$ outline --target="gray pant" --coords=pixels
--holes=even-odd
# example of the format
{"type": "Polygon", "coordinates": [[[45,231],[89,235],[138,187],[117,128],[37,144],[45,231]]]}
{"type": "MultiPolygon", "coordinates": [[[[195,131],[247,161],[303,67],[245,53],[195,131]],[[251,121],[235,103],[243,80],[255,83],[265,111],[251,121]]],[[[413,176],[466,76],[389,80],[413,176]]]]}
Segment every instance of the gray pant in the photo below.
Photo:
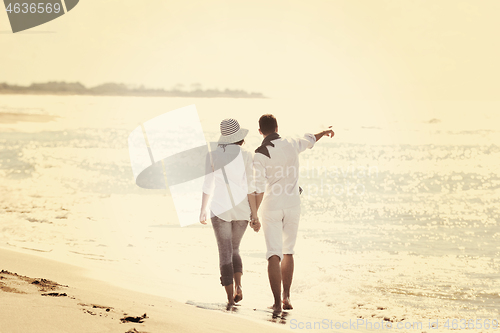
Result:
{"type": "Polygon", "coordinates": [[[235,273],[242,272],[242,261],[239,252],[239,245],[249,222],[245,220],[234,220],[230,222],[225,221],[216,216],[211,219],[219,250],[220,280],[222,285],[225,286],[229,285],[233,283],[233,274],[235,273]]]}

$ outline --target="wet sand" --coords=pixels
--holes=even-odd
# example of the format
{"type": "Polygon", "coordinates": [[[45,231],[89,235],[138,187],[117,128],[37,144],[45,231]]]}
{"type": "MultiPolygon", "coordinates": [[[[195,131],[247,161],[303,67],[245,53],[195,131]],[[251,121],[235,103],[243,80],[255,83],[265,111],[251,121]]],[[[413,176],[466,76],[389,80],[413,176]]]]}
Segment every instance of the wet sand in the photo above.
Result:
{"type": "Polygon", "coordinates": [[[81,268],[21,253],[0,249],[0,331],[12,333],[21,332],[70,332],[74,333],[83,332],[212,332],[257,332],[276,332],[279,326],[251,321],[226,313],[201,309],[164,298],[138,293],[86,278],[86,272],[81,268]]]}
{"type": "Polygon", "coordinates": [[[10,113],[0,113],[0,124],[11,124],[21,122],[48,122],[56,119],[57,117],[55,116],[35,114],[10,113]]]}

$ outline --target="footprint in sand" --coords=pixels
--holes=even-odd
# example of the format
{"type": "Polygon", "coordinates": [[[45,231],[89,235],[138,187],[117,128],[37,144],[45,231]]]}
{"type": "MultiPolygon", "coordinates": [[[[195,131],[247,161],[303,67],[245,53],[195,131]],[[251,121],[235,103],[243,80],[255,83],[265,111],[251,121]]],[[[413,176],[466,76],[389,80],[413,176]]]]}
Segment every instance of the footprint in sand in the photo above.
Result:
{"type": "Polygon", "coordinates": [[[144,319],[148,318],[146,313],[145,312],[142,316],[134,317],[129,316],[127,317],[121,318],[120,320],[122,323],[131,322],[139,323],[143,323],[144,319]]]}
{"type": "Polygon", "coordinates": [[[112,307],[93,304],[78,303],[79,306],[83,307],[83,311],[88,314],[95,316],[99,315],[101,317],[107,317],[115,314],[113,310],[115,309],[112,307]]]}
{"type": "Polygon", "coordinates": [[[67,288],[68,286],[61,285],[55,282],[45,279],[36,278],[36,279],[23,276],[3,270],[0,273],[0,290],[6,292],[10,292],[24,294],[36,293],[43,292],[47,293],[48,292],[55,291],[61,288],[67,288]]]}

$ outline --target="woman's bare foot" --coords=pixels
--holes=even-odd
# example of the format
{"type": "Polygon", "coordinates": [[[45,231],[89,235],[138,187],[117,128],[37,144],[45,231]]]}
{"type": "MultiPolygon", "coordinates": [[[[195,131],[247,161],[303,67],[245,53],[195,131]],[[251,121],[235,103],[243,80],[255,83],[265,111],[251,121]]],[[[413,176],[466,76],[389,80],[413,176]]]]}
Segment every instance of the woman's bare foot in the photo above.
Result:
{"type": "Polygon", "coordinates": [[[242,290],[241,286],[236,286],[234,300],[235,303],[237,303],[243,299],[242,292],[242,290]]]}
{"type": "Polygon", "coordinates": [[[283,309],[285,310],[289,310],[293,309],[291,302],[289,297],[284,297],[282,301],[283,303],[283,309]]]}

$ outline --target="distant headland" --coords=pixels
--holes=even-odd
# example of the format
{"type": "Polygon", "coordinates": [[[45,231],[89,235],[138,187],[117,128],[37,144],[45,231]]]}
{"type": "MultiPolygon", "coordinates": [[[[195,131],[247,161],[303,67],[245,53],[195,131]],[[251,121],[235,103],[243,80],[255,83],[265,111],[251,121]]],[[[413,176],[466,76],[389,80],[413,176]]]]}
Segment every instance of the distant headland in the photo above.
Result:
{"type": "Polygon", "coordinates": [[[179,97],[214,98],[268,98],[261,93],[255,92],[247,92],[243,90],[236,90],[226,89],[222,90],[214,89],[202,89],[200,84],[192,84],[190,90],[185,90],[184,86],[180,84],[176,85],[170,90],[146,88],[143,86],[133,86],[120,83],[105,83],[94,87],[88,88],[78,82],[58,82],[52,81],[44,83],[34,83],[28,86],[13,85],[5,83],[0,83],[0,94],[38,94],[61,95],[82,95],[105,96],[118,96],[179,97]]]}

